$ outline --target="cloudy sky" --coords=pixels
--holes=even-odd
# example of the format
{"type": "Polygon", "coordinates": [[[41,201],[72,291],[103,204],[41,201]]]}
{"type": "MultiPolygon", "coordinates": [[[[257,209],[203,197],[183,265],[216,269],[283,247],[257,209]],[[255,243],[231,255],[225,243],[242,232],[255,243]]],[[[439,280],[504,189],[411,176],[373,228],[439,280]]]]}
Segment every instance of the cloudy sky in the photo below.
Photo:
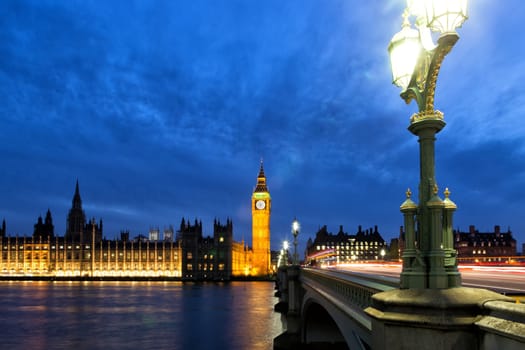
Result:
{"type": "MultiPolygon", "coordinates": [[[[152,227],[178,226],[182,217],[202,219],[206,235],[212,233],[212,219],[233,219],[235,239],[251,241],[250,199],[262,157],[272,198],[272,248],[279,248],[283,240],[290,239],[290,225],[295,215],[302,224],[301,243],[313,236],[321,224],[336,232],[341,224],[348,233],[377,225],[386,240],[397,236],[403,219],[399,210],[408,186],[416,195],[419,173],[417,138],[407,131],[410,115],[416,111],[415,102],[407,106],[392,83],[386,46],[400,27],[404,0],[331,0],[51,1],[0,1],[0,219],[5,218],[9,234],[31,234],[37,217],[51,209],[57,234],[63,235],[77,178],[87,217],[103,218],[105,237],[112,238],[125,228],[133,235],[146,232],[152,227]]],[[[495,224],[511,228],[520,244],[525,242],[525,87],[525,46],[520,32],[525,6],[522,0],[506,0],[504,5],[490,0],[470,1],[470,18],[459,31],[461,39],[443,64],[436,93],[436,107],[445,113],[446,128],[436,136],[436,172],[441,191],[448,186],[457,205],[454,226],[466,231],[472,223],[482,231],[492,231],[495,224]]]]}

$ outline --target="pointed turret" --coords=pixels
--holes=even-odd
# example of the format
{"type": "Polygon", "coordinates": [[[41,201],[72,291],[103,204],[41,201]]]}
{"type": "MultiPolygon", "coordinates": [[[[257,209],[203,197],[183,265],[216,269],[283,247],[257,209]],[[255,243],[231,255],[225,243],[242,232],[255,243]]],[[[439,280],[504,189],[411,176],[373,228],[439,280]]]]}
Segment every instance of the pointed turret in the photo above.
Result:
{"type": "Polygon", "coordinates": [[[52,225],[52,218],[51,213],[49,207],[48,210],[46,214],[45,220],[45,224],[48,225],[52,225]]]}
{"type": "Polygon", "coordinates": [[[261,158],[260,168],[259,173],[257,179],[257,184],[255,188],[254,192],[269,192],[267,187],[266,184],[266,179],[263,166],[263,161],[261,158]]]}
{"type": "Polygon", "coordinates": [[[76,185],[74,196],[72,200],[72,208],[77,209],[81,209],[82,207],[82,203],[79,190],[79,183],[77,178],[76,185]]]}
{"type": "Polygon", "coordinates": [[[46,216],[44,221],[41,215],[38,217],[37,222],[34,226],[34,230],[33,237],[41,241],[45,241],[54,238],[54,227],[52,223],[52,219],[50,210],[48,209],[46,216]]]}
{"type": "Polygon", "coordinates": [[[72,201],[72,206],[69,212],[67,220],[65,238],[69,241],[80,242],[82,234],[86,224],[86,219],[84,211],[82,209],[82,203],[80,195],[78,178],[76,182],[75,192],[72,201]]]}

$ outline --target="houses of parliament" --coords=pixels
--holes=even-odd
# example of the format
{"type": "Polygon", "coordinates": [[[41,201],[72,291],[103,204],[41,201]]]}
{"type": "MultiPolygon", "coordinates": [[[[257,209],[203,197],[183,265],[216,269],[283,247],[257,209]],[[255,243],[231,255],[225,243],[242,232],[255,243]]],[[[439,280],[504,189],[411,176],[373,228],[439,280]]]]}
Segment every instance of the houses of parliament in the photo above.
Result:
{"type": "Polygon", "coordinates": [[[121,232],[119,240],[108,240],[103,238],[103,221],[87,220],[82,205],[78,181],[77,181],[71,208],[67,216],[66,231],[63,237],[55,235],[51,211],[47,211],[45,218],[39,217],[32,236],[15,237],[7,235],[5,219],[0,229],[0,276],[56,278],[178,278],[185,280],[226,280],[249,277],[265,278],[272,274],[270,243],[270,230],[271,198],[266,183],[262,160],[261,162],[256,185],[251,198],[252,218],[252,248],[248,247],[243,241],[239,242],[233,240],[233,221],[227,218],[225,225],[216,219],[213,224],[213,236],[203,236],[202,222],[197,220],[191,221],[183,218],[176,232],[171,228],[165,230],[162,240],[157,229],[150,231],[149,237],[139,236],[131,240],[128,232],[121,232]]]}

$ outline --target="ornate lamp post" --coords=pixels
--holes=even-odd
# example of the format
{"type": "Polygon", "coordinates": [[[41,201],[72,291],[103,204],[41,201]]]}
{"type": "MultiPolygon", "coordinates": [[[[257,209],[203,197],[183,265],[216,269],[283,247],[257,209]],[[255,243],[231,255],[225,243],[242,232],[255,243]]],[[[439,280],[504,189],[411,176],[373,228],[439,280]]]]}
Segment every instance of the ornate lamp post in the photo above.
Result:
{"type": "Polygon", "coordinates": [[[294,218],[294,220],[292,224],[292,232],[294,239],[294,249],[293,260],[292,264],[294,265],[298,265],[299,264],[299,260],[297,252],[297,246],[298,242],[297,241],[297,237],[299,233],[300,225],[296,218],[294,218]]]}
{"type": "Polygon", "coordinates": [[[400,209],[404,216],[405,232],[405,245],[400,288],[374,294],[370,306],[364,310],[372,319],[373,335],[370,348],[384,350],[388,349],[419,350],[422,344],[433,344],[427,347],[438,350],[452,349],[459,346],[465,349],[479,349],[477,323],[480,315],[486,313],[485,302],[494,300],[511,301],[498,293],[482,289],[462,287],[452,238],[452,216],[457,206],[449,199],[450,192],[446,189],[444,201],[439,197],[434,172],[434,148],[435,136],[445,125],[442,112],[434,110],[434,94],[438,73],[443,60],[459,38],[455,30],[466,20],[466,0],[407,0],[408,7],[405,11],[403,29],[393,37],[389,47],[395,84],[402,88],[401,96],[407,103],[415,99],[420,110],[410,119],[409,131],[418,136],[420,146],[420,168],[419,205],[412,200],[410,189],[400,209]],[[409,16],[415,17],[417,30],[410,27],[409,16]],[[432,32],[438,33],[437,45],[433,43],[432,32]]]}
{"type": "Polygon", "coordinates": [[[400,208],[404,216],[405,232],[405,248],[403,254],[403,270],[401,274],[401,288],[449,288],[461,285],[461,277],[457,268],[456,252],[453,247],[452,230],[452,215],[457,206],[449,199],[448,188],[445,192],[445,201],[439,197],[435,174],[434,149],[435,136],[445,125],[442,112],[434,109],[434,96],[438,73],[444,58],[451,50],[459,38],[456,29],[460,27],[467,18],[467,0],[408,0],[403,16],[404,20],[401,31],[394,35],[388,47],[393,75],[393,83],[402,89],[401,96],[407,104],[416,99],[419,111],[411,117],[408,130],[419,138],[420,150],[420,168],[419,205],[412,201],[410,189],[407,193],[407,198],[400,208]],[[415,17],[415,25],[417,29],[413,28],[409,19],[415,17]],[[433,40],[432,33],[438,36],[436,45],[433,40]]]}

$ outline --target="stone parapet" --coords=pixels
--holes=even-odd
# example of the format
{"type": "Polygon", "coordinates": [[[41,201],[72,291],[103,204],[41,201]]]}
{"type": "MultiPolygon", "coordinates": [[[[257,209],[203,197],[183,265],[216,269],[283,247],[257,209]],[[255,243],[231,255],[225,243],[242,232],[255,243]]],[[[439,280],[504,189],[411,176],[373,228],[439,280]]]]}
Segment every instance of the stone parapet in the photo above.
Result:
{"type": "Polygon", "coordinates": [[[372,305],[364,311],[372,317],[373,349],[378,350],[383,349],[418,350],[459,349],[463,350],[480,349],[483,342],[482,334],[476,323],[481,320],[490,312],[484,305],[496,302],[502,305],[511,305],[512,299],[491,291],[473,288],[458,287],[446,289],[417,289],[393,290],[376,294],[372,298],[372,305]]]}

